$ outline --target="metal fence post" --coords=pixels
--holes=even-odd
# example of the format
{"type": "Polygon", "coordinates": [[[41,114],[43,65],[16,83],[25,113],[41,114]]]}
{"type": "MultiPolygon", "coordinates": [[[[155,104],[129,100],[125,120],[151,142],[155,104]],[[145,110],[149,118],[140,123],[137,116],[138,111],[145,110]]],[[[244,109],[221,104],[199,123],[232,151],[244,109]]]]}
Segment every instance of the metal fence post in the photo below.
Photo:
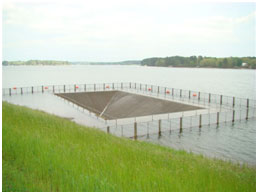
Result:
{"type": "Polygon", "coordinates": [[[21,88],[21,94],[23,94],[23,88],[21,88]]]}
{"type": "Polygon", "coordinates": [[[64,84],[64,94],[66,92],[66,88],[64,84]]]}
{"type": "Polygon", "coordinates": [[[233,97],[233,107],[235,107],[235,97],[233,97]]]}
{"type": "Polygon", "coordinates": [[[136,88],[136,82],[135,84],[135,90],[136,88]]]}
{"type": "Polygon", "coordinates": [[[247,107],[246,112],[246,120],[248,120],[249,107],[248,109],[247,107]]]}
{"type": "Polygon", "coordinates": [[[191,91],[189,89],[189,100],[191,96],[191,91]]]}
{"type": "Polygon", "coordinates": [[[220,105],[222,105],[222,100],[223,96],[221,94],[220,96],[220,105]]]}
{"type": "Polygon", "coordinates": [[[217,125],[219,125],[219,112],[217,112],[217,125]]]}
{"type": "Polygon", "coordinates": [[[112,87],[114,91],[114,83],[112,83],[112,87]]]}
{"type": "Polygon", "coordinates": [[[183,125],[182,122],[183,120],[181,116],[180,118],[180,133],[182,133],[182,129],[183,125]]]}
{"type": "Polygon", "coordinates": [[[159,132],[158,133],[160,137],[161,135],[161,120],[159,120],[159,132]]]}
{"type": "Polygon", "coordinates": [[[103,90],[105,90],[105,83],[103,83],[103,90]]]}
{"type": "Polygon", "coordinates": [[[209,99],[208,101],[210,104],[211,100],[211,94],[209,92],[209,99]]]}
{"type": "Polygon", "coordinates": [[[198,100],[200,100],[200,92],[198,92],[198,100]]]}
{"type": "Polygon", "coordinates": [[[142,88],[142,84],[140,84],[140,91],[142,88]]]}
{"type": "Polygon", "coordinates": [[[164,91],[165,96],[166,94],[166,90],[167,90],[165,86],[164,91]]]}
{"type": "Polygon", "coordinates": [[[182,89],[180,89],[180,99],[182,96],[182,89]]]}
{"type": "Polygon", "coordinates": [[[249,99],[247,99],[247,108],[249,108],[249,99]]]}
{"type": "Polygon", "coordinates": [[[86,84],[84,84],[84,91],[86,91],[86,84]]]}
{"type": "Polygon", "coordinates": [[[130,81],[129,87],[131,90],[131,83],[130,81]]]}
{"type": "Polygon", "coordinates": [[[34,91],[33,90],[33,85],[32,88],[32,95],[34,91]]]}
{"type": "Polygon", "coordinates": [[[145,86],[145,91],[147,91],[147,83],[145,86]]]}
{"type": "Polygon", "coordinates": [[[202,126],[202,115],[199,115],[199,128],[203,127],[202,126]]]}
{"type": "Polygon", "coordinates": [[[235,120],[235,110],[233,110],[232,121],[233,123],[235,120]]]}
{"type": "Polygon", "coordinates": [[[172,88],[172,96],[174,96],[174,88],[172,88]]]}
{"type": "Polygon", "coordinates": [[[157,93],[159,93],[159,87],[158,85],[157,93]]]}
{"type": "Polygon", "coordinates": [[[11,97],[11,88],[9,88],[9,94],[11,97]]]}
{"type": "Polygon", "coordinates": [[[44,93],[44,87],[42,85],[42,93],[44,93]]]}
{"type": "Polygon", "coordinates": [[[96,91],[96,84],[94,84],[94,91],[96,91]]]}
{"type": "Polygon", "coordinates": [[[134,139],[137,140],[137,122],[134,122],[134,139]]]}
{"type": "Polygon", "coordinates": [[[76,92],[76,83],[74,86],[74,92],[76,92]]]}
{"type": "Polygon", "coordinates": [[[110,133],[110,126],[107,126],[107,133],[110,133]]]}

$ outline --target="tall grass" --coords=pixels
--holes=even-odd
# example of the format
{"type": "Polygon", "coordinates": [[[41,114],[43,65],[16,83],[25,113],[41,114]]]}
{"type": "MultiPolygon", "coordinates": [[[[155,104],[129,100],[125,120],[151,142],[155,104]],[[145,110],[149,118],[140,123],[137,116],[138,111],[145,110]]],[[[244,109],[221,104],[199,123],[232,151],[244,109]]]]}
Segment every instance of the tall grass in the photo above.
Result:
{"type": "Polygon", "coordinates": [[[96,129],[84,127],[67,120],[41,112],[3,102],[2,145],[3,162],[2,171],[3,191],[256,191],[256,174],[255,169],[247,166],[241,166],[218,160],[208,159],[200,155],[196,155],[182,151],[177,151],[167,148],[149,143],[141,142],[117,137],[107,134],[96,129]]]}

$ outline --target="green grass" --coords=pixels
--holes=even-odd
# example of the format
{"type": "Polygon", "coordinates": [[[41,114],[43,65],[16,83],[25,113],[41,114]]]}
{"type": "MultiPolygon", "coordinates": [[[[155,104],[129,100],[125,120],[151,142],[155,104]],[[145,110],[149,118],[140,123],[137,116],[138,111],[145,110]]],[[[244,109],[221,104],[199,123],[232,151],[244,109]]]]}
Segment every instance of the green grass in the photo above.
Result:
{"type": "Polygon", "coordinates": [[[3,102],[2,139],[2,187],[3,191],[256,191],[256,173],[255,169],[251,167],[238,165],[219,160],[210,159],[183,151],[177,151],[167,148],[149,143],[120,138],[107,134],[96,129],[88,128],[58,117],[23,107],[13,105],[3,102]]]}

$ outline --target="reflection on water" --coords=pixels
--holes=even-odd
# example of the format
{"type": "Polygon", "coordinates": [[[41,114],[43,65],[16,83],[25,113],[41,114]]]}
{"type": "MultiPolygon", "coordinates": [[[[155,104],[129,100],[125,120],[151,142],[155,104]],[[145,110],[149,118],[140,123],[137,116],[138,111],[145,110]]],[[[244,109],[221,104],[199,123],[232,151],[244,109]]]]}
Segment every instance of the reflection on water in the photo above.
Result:
{"type": "Polygon", "coordinates": [[[252,165],[256,165],[256,132],[255,128],[256,124],[256,119],[252,119],[248,121],[238,121],[233,125],[230,123],[223,123],[219,126],[214,125],[208,126],[204,126],[200,129],[196,127],[189,129],[184,129],[182,134],[177,131],[172,131],[171,133],[168,131],[162,133],[161,139],[157,134],[143,137],[139,139],[141,140],[148,141],[160,144],[165,146],[172,147],[176,149],[183,149],[187,151],[202,154],[211,157],[220,158],[236,162],[245,163],[252,165]]]}
{"type": "Polygon", "coordinates": [[[3,100],[14,104],[25,106],[35,109],[44,111],[58,116],[63,117],[83,125],[95,127],[99,127],[99,128],[103,127],[105,123],[101,122],[94,115],[93,113],[89,114],[89,112],[80,108],[72,103],[70,103],[67,101],[55,95],[47,93],[41,94],[43,93],[36,93],[32,94],[28,94],[7,96],[3,96],[3,100]]]}

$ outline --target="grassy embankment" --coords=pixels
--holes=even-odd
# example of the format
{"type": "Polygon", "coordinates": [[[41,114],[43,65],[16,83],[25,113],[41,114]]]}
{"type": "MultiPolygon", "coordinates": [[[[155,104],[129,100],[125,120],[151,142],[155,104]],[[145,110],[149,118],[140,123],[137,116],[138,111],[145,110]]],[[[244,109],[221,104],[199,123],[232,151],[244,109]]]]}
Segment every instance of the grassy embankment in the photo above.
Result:
{"type": "Polygon", "coordinates": [[[139,142],[127,139],[115,137],[97,130],[81,126],[67,120],[41,112],[13,105],[3,102],[2,145],[3,162],[2,171],[3,191],[256,191],[256,174],[255,169],[245,166],[234,165],[228,162],[217,160],[208,159],[199,155],[190,154],[183,151],[178,151],[144,142],[139,142]]]}

